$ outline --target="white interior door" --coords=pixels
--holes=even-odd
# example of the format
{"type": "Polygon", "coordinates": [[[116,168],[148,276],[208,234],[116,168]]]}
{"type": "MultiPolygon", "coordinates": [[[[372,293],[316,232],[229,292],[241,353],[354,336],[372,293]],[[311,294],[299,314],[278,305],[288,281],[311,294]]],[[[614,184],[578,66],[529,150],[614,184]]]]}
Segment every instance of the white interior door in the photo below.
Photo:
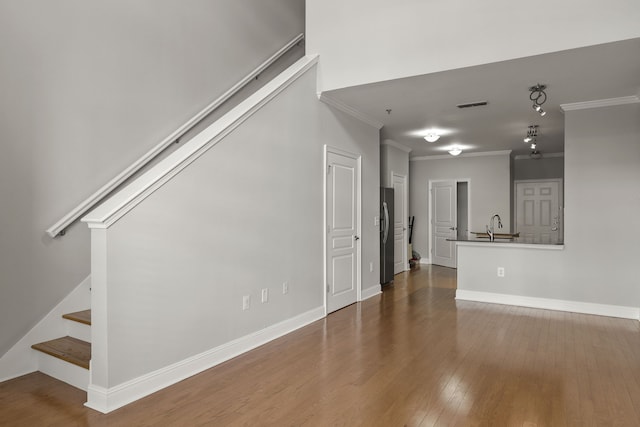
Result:
{"type": "Polygon", "coordinates": [[[431,190],[432,222],[431,226],[432,246],[432,264],[455,268],[456,266],[456,252],[455,243],[446,239],[455,239],[457,234],[456,230],[457,224],[457,208],[456,204],[457,200],[457,183],[453,180],[448,181],[443,181],[433,182],[431,190]]]}
{"type": "Polygon", "coordinates": [[[394,192],[394,275],[407,270],[408,261],[407,256],[407,225],[406,202],[406,176],[396,174],[392,173],[393,186],[394,192]]]}
{"type": "Polygon", "coordinates": [[[516,232],[520,232],[520,239],[527,243],[535,243],[552,244],[562,241],[562,181],[558,180],[536,181],[515,181],[515,202],[516,232]]]}
{"type": "Polygon", "coordinates": [[[328,151],[327,156],[326,210],[327,235],[326,244],[326,263],[327,267],[326,278],[326,303],[327,313],[340,309],[357,301],[358,294],[359,272],[359,182],[360,176],[359,159],[345,154],[328,151]]]}

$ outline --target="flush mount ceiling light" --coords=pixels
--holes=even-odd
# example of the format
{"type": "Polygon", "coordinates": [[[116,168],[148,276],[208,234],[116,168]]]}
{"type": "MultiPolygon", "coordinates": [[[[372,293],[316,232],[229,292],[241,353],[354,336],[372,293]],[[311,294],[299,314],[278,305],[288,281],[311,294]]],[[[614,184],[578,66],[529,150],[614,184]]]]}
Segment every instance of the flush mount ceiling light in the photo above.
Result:
{"type": "Polygon", "coordinates": [[[435,132],[428,132],[424,137],[425,140],[430,143],[436,142],[440,137],[440,135],[435,132]]]}
{"type": "Polygon", "coordinates": [[[545,84],[538,84],[529,88],[530,94],[530,100],[534,102],[532,108],[536,111],[542,116],[543,116],[547,113],[543,110],[542,105],[546,102],[547,96],[544,90],[548,87],[545,84]]]}
{"type": "Polygon", "coordinates": [[[455,156],[457,156],[461,154],[462,153],[462,149],[461,148],[457,146],[454,146],[448,151],[450,155],[455,156]]]}
{"type": "Polygon", "coordinates": [[[531,142],[536,140],[537,135],[538,125],[529,125],[528,128],[526,137],[524,138],[524,142],[527,143],[531,142]]]}

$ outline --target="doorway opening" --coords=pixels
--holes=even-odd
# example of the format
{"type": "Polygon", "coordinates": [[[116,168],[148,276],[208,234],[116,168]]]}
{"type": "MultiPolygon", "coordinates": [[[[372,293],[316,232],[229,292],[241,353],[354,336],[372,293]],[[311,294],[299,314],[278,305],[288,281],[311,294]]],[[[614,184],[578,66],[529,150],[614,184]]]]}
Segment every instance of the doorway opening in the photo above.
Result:
{"type": "Polygon", "coordinates": [[[429,181],[430,221],[430,244],[431,264],[453,268],[457,267],[456,245],[454,240],[463,240],[468,238],[470,215],[470,179],[455,179],[453,180],[429,181]]]}

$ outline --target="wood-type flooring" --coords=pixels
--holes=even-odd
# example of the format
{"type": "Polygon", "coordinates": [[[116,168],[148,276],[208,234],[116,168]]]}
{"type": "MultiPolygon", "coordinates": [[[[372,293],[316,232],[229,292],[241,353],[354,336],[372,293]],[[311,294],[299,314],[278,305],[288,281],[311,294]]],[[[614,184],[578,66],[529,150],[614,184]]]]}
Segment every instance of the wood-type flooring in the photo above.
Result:
{"type": "Polygon", "coordinates": [[[0,426],[450,426],[640,426],[640,326],[638,321],[455,300],[455,270],[432,266],[423,266],[396,276],[395,284],[385,287],[383,294],[335,312],[326,318],[261,347],[106,415],[84,407],[85,393],[37,372],[0,384],[0,426]]]}

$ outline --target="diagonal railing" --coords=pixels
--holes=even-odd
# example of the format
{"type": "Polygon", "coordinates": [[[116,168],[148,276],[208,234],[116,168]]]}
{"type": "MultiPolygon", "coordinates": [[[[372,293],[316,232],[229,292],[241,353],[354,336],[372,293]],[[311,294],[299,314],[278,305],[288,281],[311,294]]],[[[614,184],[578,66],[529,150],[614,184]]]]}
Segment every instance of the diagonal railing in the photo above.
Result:
{"type": "Polygon", "coordinates": [[[90,210],[99,204],[120,185],[155,159],[167,148],[192,129],[213,112],[250,83],[270,66],[304,39],[304,34],[299,34],[250,73],[232,87],[172,133],[106,184],[86,199],[45,231],[52,238],[64,235],[67,228],[90,210]]]}

